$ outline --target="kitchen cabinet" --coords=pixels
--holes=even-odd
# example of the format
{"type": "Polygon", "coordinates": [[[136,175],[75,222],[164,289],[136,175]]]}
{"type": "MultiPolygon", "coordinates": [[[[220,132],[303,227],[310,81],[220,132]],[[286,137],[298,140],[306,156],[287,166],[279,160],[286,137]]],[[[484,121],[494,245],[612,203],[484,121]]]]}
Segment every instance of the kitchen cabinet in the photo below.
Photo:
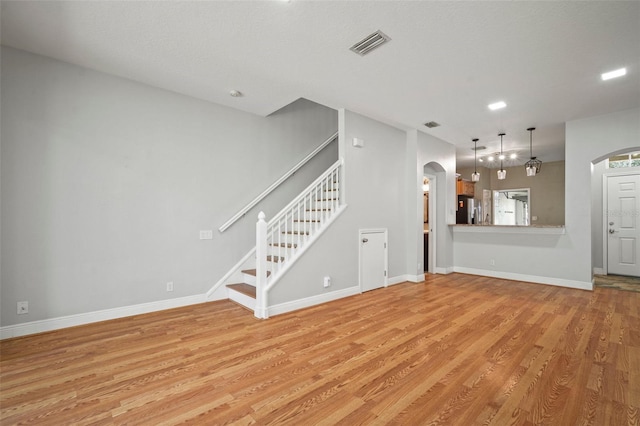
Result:
{"type": "Polygon", "coordinates": [[[457,195],[467,196],[470,197],[474,197],[475,183],[471,181],[461,179],[457,181],[457,195]]]}

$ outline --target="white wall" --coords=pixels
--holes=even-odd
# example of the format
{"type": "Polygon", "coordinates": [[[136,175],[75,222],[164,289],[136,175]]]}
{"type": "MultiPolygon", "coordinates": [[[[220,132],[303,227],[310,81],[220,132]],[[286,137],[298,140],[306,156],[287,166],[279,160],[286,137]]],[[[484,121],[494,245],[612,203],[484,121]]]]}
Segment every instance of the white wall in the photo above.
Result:
{"type": "Polygon", "coordinates": [[[566,233],[562,235],[535,235],[484,233],[464,233],[454,232],[454,261],[456,270],[492,276],[503,276],[511,278],[590,289],[592,278],[592,196],[591,176],[593,163],[607,157],[610,153],[638,145],[640,138],[640,110],[634,109],[603,116],[573,121],[566,124],[565,203],[566,233]],[[495,266],[490,266],[490,259],[495,259],[495,266]]]}
{"type": "Polygon", "coordinates": [[[206,293],[215,282],[255,244],[255,217],[263,209],[270,217],[337,159],[337,143],[323,152],[272,195],[222,235],[216,230],[220,225],[338,129],[337,112],[304,99],[264,118],[3,46],[1,67],[2,112],[1,135],[1,322],[3,326],[206,293]],[[16,316],[16,301],[29,301],[30,314],[16,316]],[[198,240],[200,229],[214,229],[214,240],[198,240]],[[174,281],[174,292],[166,292],[166,282],[174,281]]]}
{"type": "Polygon", "coordinates": [[[359,242],[358,233],[359,229],[384,228],[388,229],[388,277],[394,277],[405,274],[406,245],[405,240],[405,200],[404,189],[406,132],[346,110],[340,110],[340,154],[344,159],[347,209],[322,236],[271,290],[269,296],[269,304],[279,304],[302,298],[311,297],[359,286],[358,264],[359,242]],[[352,147],[351,141],[355,137],[365,140],[363,148],[352,147]],[[331,288],[323,288],[323,276],[330,276],[332,280],[331,288]]]}

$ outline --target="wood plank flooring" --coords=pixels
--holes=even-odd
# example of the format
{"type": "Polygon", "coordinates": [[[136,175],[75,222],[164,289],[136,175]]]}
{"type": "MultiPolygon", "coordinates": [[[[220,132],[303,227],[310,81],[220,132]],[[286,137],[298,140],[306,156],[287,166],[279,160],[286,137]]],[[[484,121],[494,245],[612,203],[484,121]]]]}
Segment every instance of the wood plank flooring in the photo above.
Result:
{"type": "Polygon", "coordinates": [[[640,425],[640,294],[600,288],[592,292],[458,274],[429,276],[424,284],[406,283],[260,321],[232,302],[220,301],[24,337],[0,341],[0,424],[100,425],[173,424],[413,425],[432,424],[469,425],[640,425]]]}

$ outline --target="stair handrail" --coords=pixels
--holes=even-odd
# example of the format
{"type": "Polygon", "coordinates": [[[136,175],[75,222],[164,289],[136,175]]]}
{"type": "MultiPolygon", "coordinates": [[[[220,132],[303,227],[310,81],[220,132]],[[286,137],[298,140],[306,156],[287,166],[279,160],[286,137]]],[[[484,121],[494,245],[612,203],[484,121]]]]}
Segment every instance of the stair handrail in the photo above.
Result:
{"type": "Polygon", "coordinates": [[[338,137],[338,132],[336,132],[315,149],[287,172],[256,197],[227,221],[219,228],[219,232],[223,232],[227,229],[247,213],[247,212],[261,201],[298,170],[338,137]]]}

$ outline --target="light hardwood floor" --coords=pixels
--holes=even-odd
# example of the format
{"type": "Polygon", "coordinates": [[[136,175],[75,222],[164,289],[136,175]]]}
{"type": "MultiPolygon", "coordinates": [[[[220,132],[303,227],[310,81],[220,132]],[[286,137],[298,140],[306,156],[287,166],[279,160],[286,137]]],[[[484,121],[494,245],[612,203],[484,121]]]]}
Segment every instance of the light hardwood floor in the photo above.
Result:
{"type": "Polygon", "coordinates": [[[256,320],[250,312],[230,302],[221,301],[2,341],[0,386],[1,424],[179,424],[332,424],[465,425],[484,424],[623,425],[640,423],[640,293],[598,288],[593,292],[463,275],[429,276],[425,283],[405,283],[265,320],[256,320]]]}

